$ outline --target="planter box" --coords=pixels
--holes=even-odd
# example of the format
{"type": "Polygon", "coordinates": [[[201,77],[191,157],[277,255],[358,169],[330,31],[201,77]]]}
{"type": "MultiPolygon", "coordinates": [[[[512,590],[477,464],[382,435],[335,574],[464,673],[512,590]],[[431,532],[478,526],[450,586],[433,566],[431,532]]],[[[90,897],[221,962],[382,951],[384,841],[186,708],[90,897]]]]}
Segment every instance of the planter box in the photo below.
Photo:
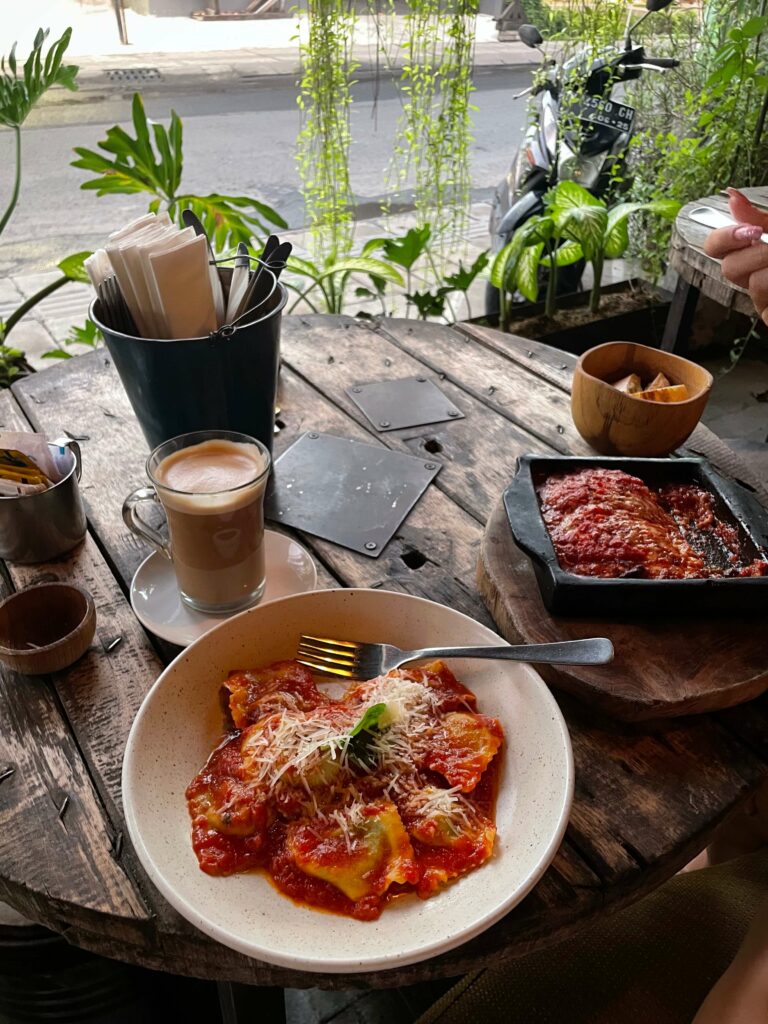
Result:
{"type": "MultiPolygon", "coordinates": [[[[613,340],[631,341],[656,347],[660,346],[672,296],[651,287],[645,282],[631,280],[603,287],[600,309],[596,315],[589,311],[589,293],[585,291],[559,297],[557,317],[550,319],[544,317],[544,302],[520,304],[514,307],[509,324],[509,333],[540,341],[577,355],[598,344],[613,340]]],[[[498,327],[498,318],[482,317],[472,321],[498,327]]]]}

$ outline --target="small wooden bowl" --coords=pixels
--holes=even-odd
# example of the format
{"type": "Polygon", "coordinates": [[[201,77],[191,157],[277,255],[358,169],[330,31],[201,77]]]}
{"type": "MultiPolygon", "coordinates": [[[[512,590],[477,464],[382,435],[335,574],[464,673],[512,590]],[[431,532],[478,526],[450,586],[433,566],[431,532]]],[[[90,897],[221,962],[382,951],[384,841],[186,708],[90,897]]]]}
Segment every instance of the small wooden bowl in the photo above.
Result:
{"type": "Polygon", "coordinates": [[[592,348],[581,356],[574,371],[571,406],[573,421],[579,433],[595,450],[603,454],[648,457],[664,456],[680,446],[690,435],[699,421],[707,402],[713,382],[712,374],[697,364],[674,354],[630,342],[610,342],[592,348]],[[609,384],[635,372],[645,384],[662,371],[673,384],[685,384],[691,397],[684,401],[672,403],[653,402],[635,398],[620,391],[609,384]]]}
{"type": "Polygon", "coordinates": [[[50,582],[31,586],[12,595],[0,604],[0,662],[14,671],[27,675],[40,675],[61,671],[74,663],[87,651],[94,637],[96,621],[95,605],[90,594],[78,586],[62,582],[50,582]]]}

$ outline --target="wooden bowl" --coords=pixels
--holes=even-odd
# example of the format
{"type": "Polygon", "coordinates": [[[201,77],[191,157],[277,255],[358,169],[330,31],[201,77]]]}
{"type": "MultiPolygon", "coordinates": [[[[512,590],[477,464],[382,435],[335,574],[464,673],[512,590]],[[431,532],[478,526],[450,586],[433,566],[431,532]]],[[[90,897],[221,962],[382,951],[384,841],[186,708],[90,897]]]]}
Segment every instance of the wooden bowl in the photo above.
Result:
{"type": "Polygon", "coordinates": [[[96,615],[94,603],[90,594],[78,586],[62,582],[50,582],[31,586],[12,595],[0,604],[0,662],[12,670],[27,675],[41,675],[63,670],[80,658],[90,646],[95,633],[96,615]]]}
{"type": "Polygon", "coordinates": [[[574,371],[571,404],[573,421],[579,433],[595,450],[603,454],[648,457],[664,456],[680,446],[690,435],[699,421],[707,402],[713,382],[712,375],[699,365],[674,354],[630,342],[610,342],[592,348],[581,356],[574,371]],[[635,372],[645,384],[662,371],[673,384],[685,384],[691,397],[684,401],[671,403],[653,402],[636,398],[619,391],[609,384],[635,372]]]}

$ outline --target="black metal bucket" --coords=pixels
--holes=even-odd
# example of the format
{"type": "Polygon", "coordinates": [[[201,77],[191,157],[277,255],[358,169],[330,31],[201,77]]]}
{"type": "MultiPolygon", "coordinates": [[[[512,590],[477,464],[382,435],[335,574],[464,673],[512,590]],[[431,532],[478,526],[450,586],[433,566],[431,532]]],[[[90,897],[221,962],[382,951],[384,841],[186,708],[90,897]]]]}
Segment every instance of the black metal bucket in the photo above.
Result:
{"type": "MultiPolygon", "coordinates": [[[[94,300],[90,308],[90,318],[101,332],[150,449],[179,434],[206,429],[227,429],[247,434],[260,440],[271,452],[273,436],[279,363],[281,315],[287,300],[287,290],[278,283],[259,311],[254,311],[255,321],[205,337],[171,340],[132,337],[114,330],[106,323],[99,298],[94,300]]],[[[226,292],[231,270],[220,270],[226,292]]]]}

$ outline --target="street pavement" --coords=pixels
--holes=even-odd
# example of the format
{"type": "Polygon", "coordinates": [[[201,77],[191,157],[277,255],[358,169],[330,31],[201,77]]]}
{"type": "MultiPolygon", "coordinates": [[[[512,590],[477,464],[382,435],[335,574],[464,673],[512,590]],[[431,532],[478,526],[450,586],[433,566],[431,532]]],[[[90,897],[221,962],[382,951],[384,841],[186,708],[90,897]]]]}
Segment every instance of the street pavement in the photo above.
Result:
{"type": "MultiPolygon", "coordinates": [[[[35,0],[34,4],[0,1],[0,49],[5,52],[16,38],[22,55],[39,25],[49,26],[54,39],[69,25],[74,29],[68,58],[80,66],[78,94],[54,89],[31,117],[24,135],[24,178],[21,203],[0,244],[0,318],[54,277],[49,268],[66,253],[98,246],[108,232],[145,209],[144,197],[120,196],[99,199],[79,189],[83,176],[69,166],[72,145],[93,146],[109,124],[127,122],[132,91],[141,89],[151,116],[164,119],[174,107],[185,121],[185,189],[202,192],[218,189],[258,196],[281,211],[292,229],[281,234],[293,241],[299,253],[307,248],[301,192],[294,160],[294,144],[299,125],[295,86],[299,65],[297,26],[293,17],[222,24],[201,23],[188,18],[151,18],[127,11],[129,46],[120,45],[110,0],[35,0]]],[[[499,42],[492,19],[480,16],[477,24],[472,202],[465,246],[448,261],[472,259],[487,246],[488,202],[494,186],[507,169],[525,121],[525,104],[511,97],[527,85],[539,56],[516,40],[499,42]]],[[[402,36],[402,22],[389,25],[388,63],[382,59],[373,22],[360,18],[354,49],[358,67],[351,161],[356,206],[358,249],[367,238],[406,231],[415,221],[406,193],[394,217],[382,218],[379,205],[387,195],[385,174],[400,106],[394,83],[406,54],[394,42],[402,36]]],[[[763,393],[768,393],[768,370],[763,359],[744,359],[734,373],[719,377],[705,418],[720,435],[764,441],[763,393]]],[[[70,284],[41,303],[14,331],[8,341],[27,350],[36,367],[50,365],[40,357],[86,317],[91,289],[70,284]]],[[[470,294],[471,308],[457,308],[459,317],[481,312],[484,282],[477,282],[470,294]]],[[[10,140],[0,132],[0,197],[6,190],[10,164],[3,149],[10,140]]],[[[613,261],[607,279],[627,276],[620,261],[613,261]]],[[[723,358],[711,361],[712,372],[722,371],[723,358]]],[[[387,311],[402,314],[402,299],[387,311]]]]}
{"type": "MultiPolygon", "coordinates": [[[[45,107],[36,112],[23,136],[24,175],[20,203],[0,242],[0,274],[7,278],[0,288],[0,316],[13,308],[20,293],[26,295],[50,279],[50,269],[64,254],[98,247],[109,232],[145,210],[148,197],[139,195],[97,197],[79,187],[87,176],[70,165],[75,145],[94,147],[111,123],[130,124],[130,92],[85,104],[45,107]]],[[[184,121],[184,191],[204,193],[216,190],[253,196],[272,204],[289,223],[294,244],[305,249],[303,198],[293,150],[299,125],[295,86],[273,79],[270,87],[256,88],[241,85],[226,92],[180,91],[147,96],[149,116],[166,119],[173,107],[184,121]]],[[[394,82],[383,81],[375,92],[371,82],[356,86],[352,122],[351,170],[360,245],[368,238],[407,230],[415,221],[408,193],[395,197],[395,218],[381,217],[381,202],[392,196],[387,186],[387,166],[392,155],[395,130],[402,107],[394,82]]],[[[525,103],[511,98],[530,81],[529,71],[501,67],[476,72],[473,121],[473,201],[467,247],[455,257],[472,258],[487,245],[488,201],[497,182],[506,172],[526,119],[525,103]]],[[[33,363],[75,323],[84,322],[89,290],[70,284],[47,300],[15,328],[10,340],[30,351],[33,363]]],[[[10,136],[0,134],[0,148],[10,145],[10,136]]],[[[482,284],[474,295],[476,312],[482,284]]],[[[4,172],[0,169],[0,188],[3,192],[4,172]]]]}
{"type": "MultiPolygon", "coordinates": [[[[126,10],[128,45],[121,45],[111,0],[37,0],[33,3],[5,2],[0,5],[0,40],[19,40],[19,54],[25,53],[39,25],[48,26],[54,39],[69,26],[73,31],[66,58],[80,66],[78,94],[54,89],[43,101],[47,104],[89,102],[110,96],[138,83],[148,93],[191,88],[196,91],[227,90],[243,82],[255,87],[276,76],[294,81],[300,69],[299,48],[307,33],[307,17],[290,12],[284,16],[229,22],[198,21],[188,17],[157,17],[126,10]]],[[[398,74],[407,58],[404,20],[401,14],[380,19],[361,14],[357,19],[352,51],[358,80],[386,78],[398,74]]],[[[540,56],[515,38],[499,41],[494,20],[488,15],[477,16],[474,59],[476,68],[536,66],[540,56]]],[[[198,5],[190,0],[190,10],[198,5]]]]}

